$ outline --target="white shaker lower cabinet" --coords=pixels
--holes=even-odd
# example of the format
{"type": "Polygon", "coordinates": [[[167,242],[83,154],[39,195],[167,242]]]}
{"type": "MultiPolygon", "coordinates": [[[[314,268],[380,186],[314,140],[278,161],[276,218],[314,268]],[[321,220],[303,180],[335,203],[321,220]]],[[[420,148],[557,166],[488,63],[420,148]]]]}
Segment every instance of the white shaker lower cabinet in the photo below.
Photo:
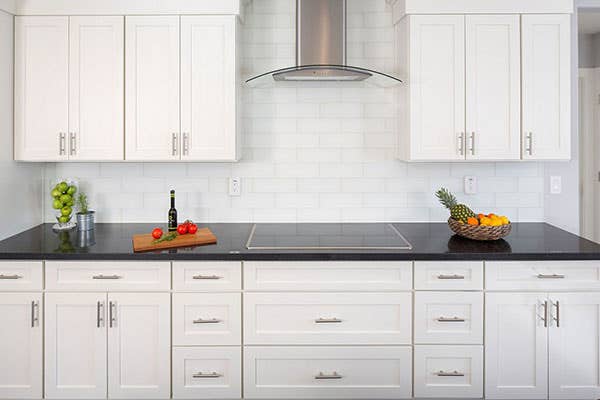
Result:
{"type": "Polygon", "coordinates": [[[408,347],[246,347],[244,351],[245,368],[244,373],[244,387],[245,399],[281,399],[285,398],[306,399],[346,398],[363,399],[387,399],[412,398],[412,348],[408,347]]]}
{"type": "Polygon", "coordinates": [[[546,298],[544,294],[502,293],[487,293],[486,298],[486,321],[485,334],[486,356],[485,364],[486,384],[486,398],[493,399],[547,399],[548,387],[547,350],[548,342],[546,323],[547,313],[546,298]]]}
{"type": "Polygon", "coordinates": [[[170,304],[170,293],[152,294],[126,293],[120,294],[110,293],[108,299],[108,397],[116,399],[170,399],[170,375],[171,371],[170,358],[171,335],[170,304]]]}
{"type": "Polygon", "coordinates": [[[42,345],[43,341],[42,301],[42,295],[38,293],[0,293],[0,300],[0,399],[38,399],[42,397],[43,357],[42,345]]]}
{"type": "Polygon", "coordinates": [[[549,337],[549,399],[595,399],[600,398],[600,294],[596,293],[558,294],[549,295],[549,312],[552,318],[548,331],[549,337]]]}
{"type": "Polygon", "coordinates": [[[107,333],[105,313],[107,297],[105,293],[46,293],[45,303],[45,397],[49,399],[97,399],[106,398],[107,392],[107,333]]]}

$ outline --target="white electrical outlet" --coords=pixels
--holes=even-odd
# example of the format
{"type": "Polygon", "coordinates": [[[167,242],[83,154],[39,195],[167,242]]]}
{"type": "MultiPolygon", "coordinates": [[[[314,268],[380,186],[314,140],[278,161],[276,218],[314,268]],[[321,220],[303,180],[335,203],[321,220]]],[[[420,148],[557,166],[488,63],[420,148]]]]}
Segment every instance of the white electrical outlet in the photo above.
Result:
{"type": "Polygon", "coordinates": [[[465,176],[464,181],[464,190],[465,194],[476,194],[477,192],[477,178],[474,176],[465,176]]]}
{"type": "Polygon", "coordinates": [[[561,176],[551,176],[550,179],[550,193],[553,194],[561,194],[562,192],[562,180],[561,176]]]}
{"type": "Polygon", "coordinates": [[[241,178],[237,177],[234,177],[229,179],[229,195],[232,196],[241,196],[241,178]]]}

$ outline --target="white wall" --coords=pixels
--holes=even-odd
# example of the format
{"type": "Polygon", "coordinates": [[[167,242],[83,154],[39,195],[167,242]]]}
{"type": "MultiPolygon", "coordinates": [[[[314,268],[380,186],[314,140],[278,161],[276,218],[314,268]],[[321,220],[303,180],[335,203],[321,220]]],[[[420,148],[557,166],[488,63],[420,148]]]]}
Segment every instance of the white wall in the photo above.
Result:
{"type": "MultiPolygon", "coordinates": [[[[237,164],[151,164],[131,163],[109,164],[48,164],[45,169],[46,189],[59,177],[78,177],[84,189],[89,191],[100,221],[121,222],[165,221],[168,207],[168,189],[177,189],[177,207],[182,217],[203,221],[443,221],[448,215],[435,200],[434,191],[445,185],[476,210],[502,213],[517,221],[544,221],[544,168],[542,163],[406,164],[394,159],[396,140],[393,90],[369,87],[361,84],[326,84],[277,86],[269,89],[245,89],[243,129],[244,142],[243,161],[237,164]],[[469,196],[462,195],[462,179],[466,174],[479,177],[479,195],[469,196]],[[231,176],[242,177],[243,196],[233,198],[228,196],[227,178],[231,176]]],[[[251,75],[295,64],[295,0],[255,0],[248,13],[243,35],[244,75],[251,75]]],[[[391,10],[384,0],[349,0],[349,62],[391,73],[394,69],[394,42],[391,10]]],[[[54,220],[48,197],[44,196],[46,222],[54,220]]]]}
{"type": "Polygon", "coordinates": [[[4,238],[29,228],[42,222],[42,165],[38,164],[20,164],[13,161],[13,46],[13,16],[0,10],[0,189],[0,239],[4,238]]]}

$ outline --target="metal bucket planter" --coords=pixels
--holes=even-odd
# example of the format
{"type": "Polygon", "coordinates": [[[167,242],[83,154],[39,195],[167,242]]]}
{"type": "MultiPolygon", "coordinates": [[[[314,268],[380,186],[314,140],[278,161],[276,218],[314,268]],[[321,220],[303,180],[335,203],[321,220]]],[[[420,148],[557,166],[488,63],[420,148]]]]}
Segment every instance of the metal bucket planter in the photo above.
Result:
{"type": "Polygon", "coordinates": [[[89,231],[94,230],[95,226],[95,211],[87,211],[89,212],[85,214],[79,213],[76,214],[77,218],[77,226],[79,231],[89,231]]]}

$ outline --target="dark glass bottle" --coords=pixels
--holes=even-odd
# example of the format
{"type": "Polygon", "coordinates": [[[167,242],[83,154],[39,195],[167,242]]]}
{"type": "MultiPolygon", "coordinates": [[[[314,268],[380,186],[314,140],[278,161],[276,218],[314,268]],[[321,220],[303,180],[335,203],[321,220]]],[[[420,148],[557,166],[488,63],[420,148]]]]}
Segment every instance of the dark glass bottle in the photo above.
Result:
{"type": "Polygon", "coordinates": [[[177,211],[175,207],[175,192],[176,191],[172,190],[170,191],[171,207],[168,213],[168,230],[169,232],[173,232],[177,230],[178,223],[177,220],[177,211]]]}

